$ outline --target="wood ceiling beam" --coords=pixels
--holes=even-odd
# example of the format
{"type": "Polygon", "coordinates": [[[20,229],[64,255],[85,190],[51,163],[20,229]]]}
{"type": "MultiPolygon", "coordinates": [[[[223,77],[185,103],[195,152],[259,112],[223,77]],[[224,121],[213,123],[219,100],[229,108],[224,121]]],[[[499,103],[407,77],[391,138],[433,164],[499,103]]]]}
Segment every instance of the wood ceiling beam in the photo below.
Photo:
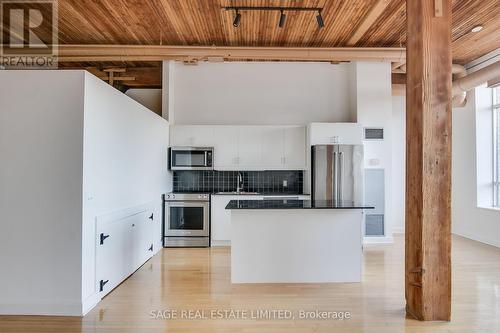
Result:
{"type": "Polygon", "coordinates": [[[452,96],[451,0],[406,0],[408,37],[407,78],[406,154],[407,158],[406,169],[405,256],[405,282],[406,310],[408,314],[420,320],[440,320],[449,321],[451,316],[451,147],[452,96]]]}
{"type": "Polygon", "coordinates": [[[386,9],[390,2],[390,0],[379,0],[372,8],[365,17],[355,31],[348,41],[346,45],[352,46],[356,44],[370,28],[373,24],[380,16],[386,9]]]}
{"type": "Polygon", "coordinates": [[[59,45],[59,62],[112,61],[151,61],[174,60],[183,61],[187,59],[207,60],[214,57],[218,57],[227,60],[260,60],[293,61],[373,61],[404,62],[406,58],[405,48],[360,48],[356,47],[338,48],[305,48],[277,47],[230,47],[176,46],[130,45],[59,45]]]}

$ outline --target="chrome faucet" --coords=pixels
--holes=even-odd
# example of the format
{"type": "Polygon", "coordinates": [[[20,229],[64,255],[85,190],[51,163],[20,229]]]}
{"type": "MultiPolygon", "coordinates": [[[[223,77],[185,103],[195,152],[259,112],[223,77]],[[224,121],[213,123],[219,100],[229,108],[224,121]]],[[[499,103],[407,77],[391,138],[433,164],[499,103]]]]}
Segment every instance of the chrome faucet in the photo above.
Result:
{"type": "Polygon", "coordinates": [[[239,172],[238,171],[237,180],[237,190],[236,190],[238,193],[242,191],[243,189],[243,178],[241,173],[239,172]]]}

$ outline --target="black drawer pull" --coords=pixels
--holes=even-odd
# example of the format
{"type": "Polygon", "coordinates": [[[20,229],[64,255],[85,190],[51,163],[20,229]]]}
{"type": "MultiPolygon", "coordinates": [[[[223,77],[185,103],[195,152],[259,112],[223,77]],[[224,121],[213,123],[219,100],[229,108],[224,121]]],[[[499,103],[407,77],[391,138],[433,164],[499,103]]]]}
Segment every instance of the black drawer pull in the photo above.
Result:
{"type": "Polygon", "coordinates": [[[100,285],[99,290],[101,293],[104,289],[104,286],[110,281],[108,280],[100,280],[100,285]]]}
{"type": "Polygon", "coordinates": [[[154,214],[152,213],[149,217],[150,220],[154,220],[154,214]]]}
{"type": "Polygon", "coordinates": [[[110,237],[110,235],[106,235],[103,233],[101,233],[100,236],[100,245],[103,245],[104,244],[104,240],[109,237],[110,237]]]}

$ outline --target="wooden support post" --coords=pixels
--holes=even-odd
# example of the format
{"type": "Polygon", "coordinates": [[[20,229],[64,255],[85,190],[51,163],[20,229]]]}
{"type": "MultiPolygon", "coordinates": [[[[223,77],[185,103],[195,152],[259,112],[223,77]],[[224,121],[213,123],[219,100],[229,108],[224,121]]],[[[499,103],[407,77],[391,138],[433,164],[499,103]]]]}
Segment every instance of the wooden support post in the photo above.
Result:
{"type": "Polygon", "coordinates": [[[407,0],[407,124],[406,217],[405,290],[408,314],[420,320],[440,320],[449,321],[451,316],[451,99],[452,66],[451,49],[451,0],[407,0]]]}

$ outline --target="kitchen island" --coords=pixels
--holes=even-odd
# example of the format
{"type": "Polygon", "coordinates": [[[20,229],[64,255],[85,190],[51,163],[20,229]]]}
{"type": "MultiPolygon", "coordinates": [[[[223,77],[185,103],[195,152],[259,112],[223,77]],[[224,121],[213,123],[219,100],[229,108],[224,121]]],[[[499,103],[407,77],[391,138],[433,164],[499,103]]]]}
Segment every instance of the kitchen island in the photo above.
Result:
{"type": "Polygon", "coordinates": [[[314,283],[337,282],[360,282],[362,270],[362,232],[363,210],[374,208],[350,202],[337,202],[321,200],[231,200],[226,207],[231,213],[231,283],[314,283]]]}

